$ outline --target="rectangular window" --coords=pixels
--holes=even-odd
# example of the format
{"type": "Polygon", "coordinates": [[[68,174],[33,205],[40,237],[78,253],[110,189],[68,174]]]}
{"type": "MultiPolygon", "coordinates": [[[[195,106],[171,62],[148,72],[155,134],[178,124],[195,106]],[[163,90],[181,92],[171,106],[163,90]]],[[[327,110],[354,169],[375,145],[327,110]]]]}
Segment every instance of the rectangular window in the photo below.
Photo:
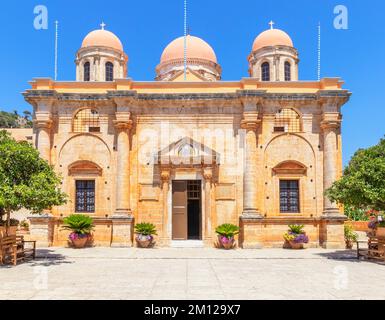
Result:
{"type": "Polygon", "coordinates": [[[280,180],[280,212],[283,213],[298,213],[300,212],[299,203],[299,181],[297,180],[280,180]]]}
{"type": "Polygon", "coordinates": [[[94,213],[95,211],[95,181],[93,180],[77,180],[76,183],[76,192],[75,211],[79,213],[94,213]]]}

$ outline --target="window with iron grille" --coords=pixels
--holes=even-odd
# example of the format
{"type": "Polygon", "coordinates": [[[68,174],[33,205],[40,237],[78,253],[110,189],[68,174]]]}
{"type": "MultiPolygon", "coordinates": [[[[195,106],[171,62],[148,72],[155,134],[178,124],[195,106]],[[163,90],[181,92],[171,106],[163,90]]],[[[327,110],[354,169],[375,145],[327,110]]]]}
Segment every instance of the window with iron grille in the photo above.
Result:
{"type": "Polygon", "coordinates": [[[301,118],[299,114],[293,109],[285,108],[286,109],[282,109],[277,112],[275,117],[274,132],[301,132],[301,118]]]}
{"type": "Polygon", "coordinates": [[[107,62],[105,66],[106,72],[106,81],[113,81],[114,79],[114,67],[112,63],[111,62],[107,62]]]}
{"type": "Polygon", "coordinates": [[[76,183],[76,192],[75,207],[75,211],[79,213],[94,213],[95,211],[95,181],[93,180],[77,180],[76,183]]]}
{"type": "Polygon", "coordinates": [[[90,81],[90,63],[88,62],[87,61],[84,65],[84,81],[90,81]]]}
{"type": "Polygon", "coordinates": [[[100,132],[100,128],[99,115],[98,111],[94,109],[81,109],[75,116],[73,122],[73,132],[79,133],[84,132],[100,132]]]}
{"type": "Polygon", "coordinates": [[[188,199],[191,200],[196,199],[194,200],[199,200],[201,197],[201,181],[199,180],[195,180],[191,181],[188,181],[187,190],[188,188],[188,199]]]}
{"type": "Polygon", "coordinates": [[[270,81],[270,66],[268,62],[266,62],[262,64],[261,69],[261,73],[262,73],[261,75],[262,81],[270,81]]]}
{"type": "Polygon", "coordinates": [[[298,213],[300,212],[299,203],[299,181],[297,180],[280,180],[280,212],[283,213],[298,213]]]}
{"type": "Polygon", "coordinates": [[[291,64],[289,62],[285,62],[284,70],[285,74],[285,81],[291,81],[291,64]]]}

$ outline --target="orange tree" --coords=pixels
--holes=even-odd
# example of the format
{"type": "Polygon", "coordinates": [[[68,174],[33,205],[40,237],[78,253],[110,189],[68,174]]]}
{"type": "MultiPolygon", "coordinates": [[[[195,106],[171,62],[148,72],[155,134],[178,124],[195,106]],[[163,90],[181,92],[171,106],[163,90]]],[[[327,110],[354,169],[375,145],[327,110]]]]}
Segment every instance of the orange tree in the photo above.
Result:
{"type": "Polygon", "coordinates": [[[330,200],[351,207],[361,209],[371,209],[379,211],[385,211],[385,139],[381,139],[381,141],[375,146],[365,149],[358,150],[352,158],[349,164],[344,170],[342,178],[334,183],[326,192],[330,200]]]}
{"type": "Polygon", "coordinates": [[[66,203],[66,195],[61,191],[59,187],[61,183],[60,177],[56,175],[51,166],[39,156],[39,152],[31,145],[27,142],[16,142],[5,130],[0,131],[0,206],[1,210],[7,217],[7,233],[10,225],[10,216],[11,212],[24,208],[34,213],[41,213],[44,209],[48,209],[56,205],[60,205],[66,203]]]}

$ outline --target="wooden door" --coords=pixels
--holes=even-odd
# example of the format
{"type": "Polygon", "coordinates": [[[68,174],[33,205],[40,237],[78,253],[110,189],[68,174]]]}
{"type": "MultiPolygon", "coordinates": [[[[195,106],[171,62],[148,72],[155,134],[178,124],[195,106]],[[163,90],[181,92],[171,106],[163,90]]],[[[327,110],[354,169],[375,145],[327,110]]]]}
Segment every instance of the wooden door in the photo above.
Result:
{"type": "Polygon", "coordinates": [[[172,186],[172,240],[187,240],[188,234],[187,235],[188,227],[187,202],[187,181],[173,181],[172,186]]]}

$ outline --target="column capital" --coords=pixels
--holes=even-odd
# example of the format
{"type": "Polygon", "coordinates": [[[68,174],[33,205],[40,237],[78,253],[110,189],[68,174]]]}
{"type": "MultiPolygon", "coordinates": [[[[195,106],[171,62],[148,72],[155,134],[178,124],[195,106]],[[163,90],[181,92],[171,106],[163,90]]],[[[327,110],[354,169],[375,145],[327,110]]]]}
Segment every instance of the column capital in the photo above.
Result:
{"type": "Polygon", "coordinates": [[[170,170],[162,170],[161,172],[161,176],[160,174],[162,182],[168,182],[170,181],[170,177],[171,175],[170,170]]]}
{"type": "Polygon", "coordinates": [[[211,168],[203,168],[202,173],[205,180],[210,181],[212,180],[213,176],[213,169],[211,168]]]}
{"type": "Polygon", "coordinates": [[[321,122],[321,129],[325,131],[326,130],[331,129],[329,130],[338,129],[341,127],[341,120],[325,120],[321,122]]]}
{"type": "Polygon", "coordinates": [[[47,130],[51,129],[53,121],[51,120],[41,120],[37,119],[33,121],[35,128],[42,129],[47,129],[47,130]]]}
{"type": "Polygon", "coordinates": [[[260,125],[261,124],[261,120],[257,118],[249,117],[245,118],[241,121],[241,128],[243,129],[256,131],[260,125]]]}
{"type": "Polygon", "coordinates": [[[131,113],[129,112],[116,112],[116,120],[113,121],[115,128],[121,130],[130,130],[132,127],[133,122],[131,119],[131,113]]]}
{"type": "Polygon", "coordinates": [[[133,121],[131,120],[114,120],[113,122],[116,129],[121,130],[130,130],[132,129],[133,121]]]}

